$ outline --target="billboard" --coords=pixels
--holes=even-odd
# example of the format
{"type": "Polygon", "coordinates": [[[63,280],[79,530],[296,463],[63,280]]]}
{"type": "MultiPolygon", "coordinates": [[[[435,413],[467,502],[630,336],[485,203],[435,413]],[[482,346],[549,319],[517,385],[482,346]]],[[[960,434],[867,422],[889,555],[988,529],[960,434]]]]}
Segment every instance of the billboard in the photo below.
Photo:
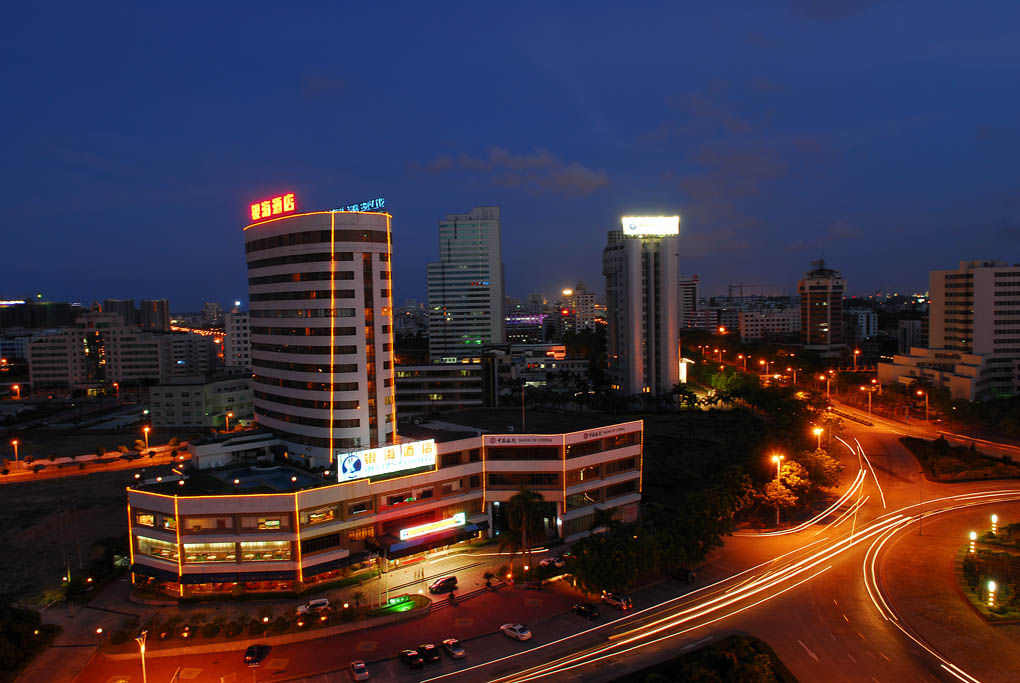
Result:
{"type": "Polygon", "coordinates": [[[275,197],[250,204],[250,217],[252,222],[264,220],[283,214],[292,213],[296,211],[296,201],[294,193],[287,193],[275,197]]]}
{"type": "Polygon", "coordinates": [[[622,221],[622,228],[624,236],[663,236],[679,234],[679,216],[623,216],[622,221]]]}
{"type": "Polygon", "coordinates": [[[398,536],[402,540],[407,540],[432,533],[466,525],[466,513],[460,512],[449,518],[413,527],[401,529],[398,536]]]}
{"type": "Polygon", "coordinates": [[[337,458],[338,465],[337,472],[339,482],[346,482],[392,474],[392,473],[436,465],[436,447],[434,439],[390,445],[353,452],[339,454],[337,458]]]}

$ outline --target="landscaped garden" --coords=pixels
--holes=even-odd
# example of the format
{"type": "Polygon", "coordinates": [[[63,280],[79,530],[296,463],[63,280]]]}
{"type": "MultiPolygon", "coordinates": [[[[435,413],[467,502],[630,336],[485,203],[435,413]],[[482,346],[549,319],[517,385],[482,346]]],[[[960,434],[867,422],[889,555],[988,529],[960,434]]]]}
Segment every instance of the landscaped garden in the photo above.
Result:
{"type": "Polygon", "coordinates": [[[1020,621],[1020,523],[1013,523],[997,528],[996,534],[989,530],[981,534],[975,534],[976,538],[965,544],[961,551],[963,558],[959,575],[964,593],[976,608],[991,621],[1020,621]]]}
{"type": "Polygon", "coordinates": [[[765,642],[751,636],[733,635],[648,668],[616,679],[615,683],[665,683],[671,681],[692,681],[709,682],[738,681],[745,683],[796,683],[797,680],[765,642]]]}
{"type": "Polygon", "coordinates": [[[929,440],[912,437],[904,437],[899,440],[915,457],[920,463],[929,477],[938,481],[963,481],[967,480],[1020,477],[1020,468],[1009,456],[997,457],[988,455],[976,449],[972,443],[971,447],[950,444],[945,438],[940,436],[937,440],[929,440]]]}

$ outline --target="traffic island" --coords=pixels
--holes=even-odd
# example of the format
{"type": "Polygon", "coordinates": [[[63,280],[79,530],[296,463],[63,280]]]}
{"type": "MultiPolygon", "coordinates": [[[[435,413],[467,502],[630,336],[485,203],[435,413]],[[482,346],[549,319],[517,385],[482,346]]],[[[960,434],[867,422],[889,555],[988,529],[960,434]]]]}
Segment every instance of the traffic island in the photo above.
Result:
{"type": "Polygon", "coordinates": [[[770,646],[763,641],[748,635],[730,635],[710,644],[636,672],[617,678],[614,683],[642,683],[653,680],[673,681],[712,680],[735,681],[778,681],[782,683],[797,683],[797,679],[782,662],[770,646]]]}
{"type": "Polygon", "coordinates": [[[1000,533],[987,532],[980,535],[972,531],[970,540],[959,549],[954,563],[955,574],[962,592],[973,608],[990,623],[999,625],[1020,623],[1020,523],[1005,526],[1000,533]]]}
{"type": "Polygon", "coordinates": [[[175,617],[165,622],[155,620],[142,625],[136,623],[126,624],[112,634],[110,642],[100,647],[100,653],[111,660],[138,658],[139,650],[133,638],[141,631],[147,631],[146,657],[162,657],[241,650],[255,644],[282,645],[333,636],[353,631],[371,628],[426,615],[430,612],[432,600],[424,595],[410,594],[390,598],[385,605],[373,607],[353,607],[346,604],[340,608],[298,615],[291,613],[274,617],[270,611],[262,611],[262,616],[244,621],[226,621],[221,618],[205,622],[203,615],[194,615],[187,622],[175,617]]]}

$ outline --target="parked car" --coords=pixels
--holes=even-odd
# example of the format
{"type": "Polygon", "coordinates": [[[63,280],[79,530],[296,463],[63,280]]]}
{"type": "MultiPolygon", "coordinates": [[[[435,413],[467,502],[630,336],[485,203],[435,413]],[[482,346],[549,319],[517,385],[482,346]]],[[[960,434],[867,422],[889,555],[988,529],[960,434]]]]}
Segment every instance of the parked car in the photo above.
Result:
{"type": "Polygon", "coordinates": [[[436,580],[429,586],[430,593],[440,593],[454,590],[457,586],[457,578],[454,576],[450,576],[446,577],[443,577],[436,580]]]}
{"type": "Polygon", "coordinates": [[[320,598],[311,600],[301,605],[296,608],[296,614],[301,615],[313,612],[319,612],[328,608],[330,604],[328,599],[324,598],[320,598]]]}
{"type": "Polygon", "coordinates": [[[460,659],[466,657],[466,651],[458,640],[453,638],[443,640],[442,643],[443,648],[451,659],[460,659]]]}
{"type": "Polygon", "coordinates": [[[423,659],[416,650],[408,649],[400,651],[398,658],[412,669],[418,669],[424,667],[424,661],[423,659]]]}
{"type": "Polygon", "coordinates": [[[352,680],[357,681],[362,681],[369,680],[370,676],[366,665],[361,659],[350,662],[349,668],[352,680]]]}
{"type": "Polygon", "coordinates": [[[417,650],[422,659],[427,663],[438,661],[441,659],[441,655],[437,647],[433,644],[423,644],[418,647],[417,650]]]}
{"type": "Polygon", "coordinates": [[[258,666],[264,661],[271,649],[270,646],[262,644],[256,644],[248,647],[245,652],[244,657],[244,662],[250,667],[254,667],[258,666]]]}
{"type": "Polygon", "coordinates": [[[600,609],[595,605],[583,603],[573,604],[571,609],[576,614],[590,620],[594,620],[600,616],[600,609]]]}
{"type": "Polygon", "coordinates": [[[696,575],[695,571],[691,569],[682,567],[669,571],[669,575],[673,578],[684,583],[693,583],[696,575]]]}
{"type": "Polygon", "coordinates": [[[541,560],[539,564],[543,567],[547,567],[552,566],[556,568],[563,568],[566,563],[563,553],[558,555],[541,560]]]}
{"type": "Polygon", "coordinates": [[[532,636],[532,634],[526,626],[522,624],[514,624],[508,623],[500,626],[500,631],[506,636],[519,641],[529,640],[532,636]]]}
{"type": "Polygon", "coordinates": [[[626,610],[632,608],[633,605],[630,597],[622,594],[610,592],[605,592],[601,597],[601,601],[620,610],[626,610]]]}

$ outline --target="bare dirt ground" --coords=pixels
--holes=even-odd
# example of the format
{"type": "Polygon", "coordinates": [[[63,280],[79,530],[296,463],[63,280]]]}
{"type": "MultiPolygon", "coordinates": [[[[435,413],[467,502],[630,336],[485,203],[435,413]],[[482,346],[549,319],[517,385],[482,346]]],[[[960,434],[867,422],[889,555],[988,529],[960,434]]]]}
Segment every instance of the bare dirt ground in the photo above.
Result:
{"type": "Polygon", "coordinates": [[[0,527],[4,530],[0,537],[0,593],[7,593],[25,604],[39,606],[45,601],[44,592],[58,587],[68,568],[74,575],[89,564],[89,555],[95,539],[127,534],[126,499],[125,487],[133,480],[133,470],[124,470],[6,485],[0,488],[0,527]]]}

